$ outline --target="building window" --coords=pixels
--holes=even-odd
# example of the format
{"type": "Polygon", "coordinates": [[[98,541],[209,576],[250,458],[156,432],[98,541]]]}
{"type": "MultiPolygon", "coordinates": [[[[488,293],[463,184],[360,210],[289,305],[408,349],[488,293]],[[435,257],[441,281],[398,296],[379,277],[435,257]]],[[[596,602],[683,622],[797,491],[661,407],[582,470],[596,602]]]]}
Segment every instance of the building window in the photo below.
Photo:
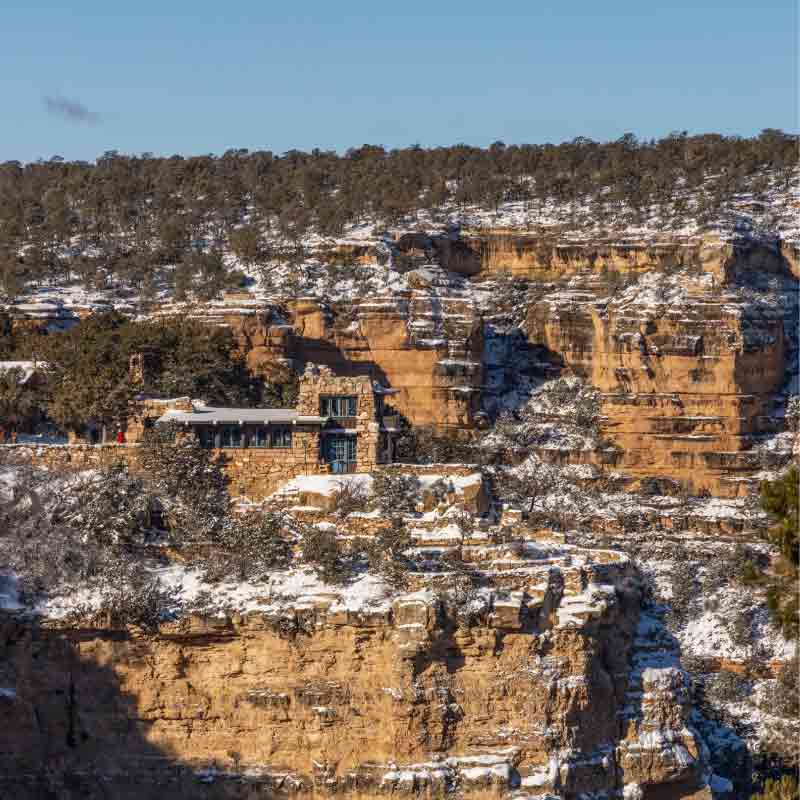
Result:
{"type": "Polygon", "coordinates": [[[242,447],[242,432],[239,426],[228,425],[221,428],[221,446],[224,448],[238,448],[242,447]]]}
{"type": "Polygon", "coordinates": [[[337,474],[354,472],[356,465],[356,436],[330,436],[325,438],[325,459],[331,466],[331,471],[337,474]]]}
{"type": "Polygon", "coordinates": [[[276,427],[271,429],[271,446],[274,448],[291,448],[292,444],[292,438],[291,429],[287,427],[276,427]]]}
{"type": "Polygon", "coordinates": [[[214,430],[206,427],[198,427],[196,431],[198,441],[201,447],[205,449],[212,449],[214,446],[214,430]]]}
{"type": "Polygon", "coordinates": [[[324,417],[356,417],[356,412],[357,404],[355,396],[322,396],[320,399],[320,415],[324,417]]]}
{"type": "Polygon", "coordinates": [[[258,448],[265,448],[269,447],[269,429],[266,427],[257,427],[251,438],[251,446],[258,448]]]}
{"type": "Polygon", "coordinates": [[[288,427],[269,427],[263,426],[255,429],[250,439],[250,446],[256,448],[291,448],[292,444],[292,430],[288,427]]]}

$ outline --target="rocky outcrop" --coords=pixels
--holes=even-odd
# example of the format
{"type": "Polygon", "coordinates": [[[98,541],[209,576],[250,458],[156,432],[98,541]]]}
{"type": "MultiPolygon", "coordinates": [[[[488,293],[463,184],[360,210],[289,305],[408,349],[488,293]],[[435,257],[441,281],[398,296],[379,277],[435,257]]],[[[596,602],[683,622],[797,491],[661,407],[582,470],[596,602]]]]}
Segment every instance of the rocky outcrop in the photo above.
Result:
{"type": "MultiPolygon", "coordinates": [[[[389,404],[414,424],[431,424],[446,428],[470,428],[480,407],[483,338],[480,315],[473,300],[464,291],[453,290],[446,275],[418,269],[410,278],[411,288],[379,297],[356,299],[347,310],[313,299],[291,300],[283,310],[231,296],[222,302],[192,308],[193,317],[231,328],[251,368],[269,380],[284,380],[288,370],[302,371],[307,363],[323,364],[342,376],[367,375],[396,391],[389,404]]],[[[185,313],[179,306],[166,305],[158,312],[164,316],[185,313]]]]}
{"type": "MultiPolygon", "coordinates": [[[[768,463],[756,452],[761,439],[782,428],[780,393],[797,377],[798,330],[797,279],[800,274],[796,245],[732,229],[726,234],[641,234],[623,230],[615,237],[559,233],[557,229],[450,227],[315,244],[308,252],[316,274],[353,264],[374,278],[327,299],[320,290],[278,304],[250,291],[228,293],[222,301],[160,305],[152,314],[189,316],[232,329],[250,366],[269,381],[281,382],[310,362],[328,365],[339,375],[369,375],[398,391],[391,405],[414,425],[431,424],[461,434],[505,406],[495,401],[527,368],[527,360],[535,361],[529,385],[564,368],[584,377],[603,393],[604,435],[617,447],[617,455],[599,454],[595,463],[611,463],[636,478],[659,476],[676,479],[693,489],[731,497],[746,491],[750,477],[768,463]],[[498,331],[494,321],[503,273],[525,279],[527,290],[515,289],[506,297],[516,322],[524,316],[524,330],[498,331]],[[524,336],[530,353],[521,354],[518,340],[524,336]]],[[[50,325],[66,314],[72,319],[95,308],[84,298],[80,309],[45,302],[13,306],[14,325],[50,325]]]]}
{"type": "Polygon", "coordinates": [[[0,771],[4,794],[33,799],[46,789],[61,797],[250,797],[257,789],[281,795],[336,794],[353,797],[461,794],[475,798],[552,794],[568,800],[592,793],[614,793],[633,783],[641,798],[708,798],[706,756],[688,718],[680,668],[659,663],[655,653],[644,667],[639,584],[632,566],[621,553],[582,551],[547,543],[512,547],[488,544],[482,563],[488,586],[458,612],[429,586],[370,606],[319,594],[273,610],[213,618],[193,616],[162,626],[156,634],[86,627],[62,629],[7,619],[2,630],[3,670],[0,697],[8,722],[0,733],[0,771]]]}
{"type": "Polygon", "coordinates": [[[725,282],[731,270],[746,265],[749,269],[777,273],[789,268],[796,277],[800,277],[794,247],[781,247],[776,241],[722,240],[717,236],[686,236],[666,234],[641,240],[626,232],[614,239],[559,237],[557,233],[542,231],[534,232],[509,229],[481,229],[476,231],[465,230],[460,233],[463,244],[479,262],[482,274],[501,272],[536,281],[558,280],[588,272],[597,273],[642,274],[647,272],[685,270],[706,272],[725,282]]]}
{"type": "Polygon", "coordinates": [[[628,288],[609,298],[607,285],[593,278],[573,279],[569,288],[560,288],[543,295],[529,306],[525,324],[530,342],[543,345],[571,371],[585,378],[603,393],[604,432],[620,450],[616,466],[635,476],[662,475],[682,482],[695,491],[706,490],[721,496],[735,496],[743,486],[740,480],[762,465],[752,448],[762,436],[781,429],[774,398],[787,381],[787,365],[796,349],[796,282],[784,294],[762,295],[735,285],[715,287],[709,275],[650,273],[628,288]]]}

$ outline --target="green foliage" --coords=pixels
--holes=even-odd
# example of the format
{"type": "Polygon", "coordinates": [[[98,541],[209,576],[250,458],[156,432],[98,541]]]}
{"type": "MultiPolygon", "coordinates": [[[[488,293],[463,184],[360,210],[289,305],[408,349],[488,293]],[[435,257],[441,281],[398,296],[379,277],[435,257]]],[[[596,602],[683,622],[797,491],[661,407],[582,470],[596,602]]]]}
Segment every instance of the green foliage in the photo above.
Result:
{"type": "Polygon", "coordinates": [[[373,496],[378,508],[388,514],[396,514],[409,513],[415,511],[420,492],[420,481],[416,476],[395,472],[380,470],[373,473],[373,496]]]}
{"type": "Polygon", "coordinates": [[[761,500],[762,508],[773,516],[777,523],[769,531],[770,541],[777,546],[783,558],[797,566],[800,560],[800,551],[798,537],[798,515],[800,508],[798,489],[799,474],[797,467],[792,467],[781,480],[763,482],[761,489],[761,500]]]}
{"type": "Polygon", "coordinates": [[[267,408],[291,408],[296,407],[299,393],[299,379],[295,372],[288,372],[282,380],[265,383],[261,389],[260,406],[267,408]]]}
{"type": "Polygon", "coordinates": [[[440,463],[477,463],[482,461],[486,454],[469,442],[451,435],[443,434],[433,426],[410,426],[405,419],[401,417],[401,431],[396,444],[396,458],[398,462],[423,464],[440,463]]]}
{"type": "Polygon", "coordinates": [[[94,163],[54,160],[23,165],[12,161],[0,164],[0,290],[16,295],[25,284],[61,279],[73,267],[88,285],[122,279],[140,287],[174,280],[179,291],[212,296],[231,282],[214,250],[227,242],[246,264],[265,259],[254,231],[272,223],[298,252],[303,234],[314,224],[325,235],[340,235],[345,225],[370,217],[389,223],[415,210],[454,203],[495,208],[506,199],[539,205],[549,198],[595,204],[601,216],[604,203],[627,204],[639,217],[651,203],[670,211],[674,225],[681,221],[679,193],[701,189],[698,214],[709,218],[736,191],[767,186],[761,177],[769,171],[786,184],[797,161],[797,137],[770,128],[751,138],[675,133],[656,141],[639,141],[631,134],[603,144],[583,137],[557,145],[494,145],[484,149],[462,145],[429,149],[418,147],[390,150],[372,144],[352,149],[342,156],[332,151],[290,151],[279,157],[265,151],[230,150],[219,157],[208,156],[159,158],[106,153],[94,163]],[[94,254],[77,262],[62,251],[75,238],[93,246],[94,254]]]}
{"type": "Polygon", "coordinates": [[[351,572],[351,559],[343,550],[334,532],[330,530],[309,526],[303,532],[301,544],[303,562],[309,564],[317,574],[320,579],[329,584],[340,584],[346,581],[351,572]]]}
{"type": "Polygon", "coordinates": [[[91,316],[69,331],[57,336],[46,337],[41,343],[43,360],[48,364],[49,380],[48,415],[61,426],[68,429],[79,430],[93,419],[105,424],[120,423],[128,416],[135,389],[130,380],[127,358],[123,356],[125,318],[115,313],[91,316]]]}
{"type": "Polygon", "coordinates": [[[406,586],[410,564],[408,558],[404,555],[404,551],[411,546],[411,539],[402,517],[396,515],[391,517],[388,527],[381,527],[366,545],[365,549],[370,569],[379,574],[392,586],[396,588],[402,588],[406,586]]]}
{"type": "Polygon", "coordinates": [[[26,383],[22,383],[24,373],[21,369],[14,368],[0,371],[0,425],[4,428],[19,428],[37,417],[43,408],[44,402],[42,391],[26,383]]]}
{"type": "Polygon", "coordinates": [[[753,585],[757,584],[761,581],[763,574],[756,563],[752,560],[748,559],[741,564],[740,570],[736,576],[744,585],[753,585]]]}
{"type": "Polygon", "coordinates": [[[774,523],[768,530],[767,537],[779,550],[780,558],[776,564],[767,592],[767,603],[774,620],[787,638],[796,639],[800,630],[800,602],[798,596],[798,557],[800,553],[798,542],[798,482],[800,475],[796,467],[792,467],[780,480],[763,482],[761,489],[761,503],[763,508],[772,515],[774,523]]]}
{"type": "Polygon", "coordinates": [[[229,238],[231,248],[238,258],[244,263],[248,265],[254,264],[262,255],[262,248],[260,242],[260,236],[257,227],[250,225],[246,225],[232,231],[229,238]]]}
{"type": "Polygon", "coordinates": [[[132,402],[136,394],[143,391],[168,396],[191,396],[222,405],[248,405],[258,401],[260,393],[259,382],[250,374],[244,361],[236,350],[231,331],[211,328],[195,321],[174,319],[154,322],[135,322],[113,313],[93,315],[63,334],[36,338],[41,359],[47,363],[49,374],[47,412],[52,419],[66,429],[80,430],[93,421],[108,424],[122,423],[130,414],[132,402]],[[143,385],[133,384],[129,368],[131,355],[148,349],[157,355],[153,370],[147,374],[143,385]]]}
{"type": "Polygon", "coordinates": [[[234,515],[227,519],[217,537],[219,548],[214,557],[207,562],[206,577],[213,580],[226,579],[240,581],[264,579],[270,571],[287,567],[291,559],[292,549],[287,534],[291,522],[282,514],[270,512],[249,512],[244,514],[234,515]]]}
{"type": "Polygon", "coordinates": [[[143,389],[165,396],[188,396],[201,398],[212,404],[227,405],[251,405],[259,400],[259,384],[249,372],[243,358],[238,354],[233,336],[229,330],[213,328],[190,320],[169,320],[160,322],[128,323],[122,356],[127,361],[131,354],[147,348],[154,350],[159,356],[157,369],[143,389]]]}

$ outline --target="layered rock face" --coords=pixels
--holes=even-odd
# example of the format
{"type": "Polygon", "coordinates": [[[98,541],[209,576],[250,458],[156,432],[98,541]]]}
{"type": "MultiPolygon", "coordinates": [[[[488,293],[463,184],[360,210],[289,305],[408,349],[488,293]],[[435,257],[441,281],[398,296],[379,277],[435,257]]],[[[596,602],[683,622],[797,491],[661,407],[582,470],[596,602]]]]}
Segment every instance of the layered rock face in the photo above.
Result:
{"type": "Polygon", "coordinates": [[[772,275],[780,289],[769,296],[738,285],[732,276],[741,274],[742,262],[725,265],[728,284],[720,285],[712,275],[649,273],[632,286],[609,298],[607,283],[590,274],[573,278],[568,287],[546,292],[528,307],[525,325],[530,342],[545,346],[555,359],[593,384],[603,393],[604,432],[620,450],[616,465],[636,477],[658,475],[680,481],[694,491],[705,490],[719,496],[735,496],[745,488],[740,480],[759,465],[751,449],[761,436],[779,429],[774,398],[788,380],[787,366],[796,352],[797,283],[778,271],[772,275]]]}
{"type": "Polygon", "coordinates": [[[480,265],[480,272],[484,274],[500,272],[531,280],[556,280],[587,272],[643,273],[653,271],[696,270],[712,274],[719,281],[725,281],[733,270],[745,261],[750,268],[773,273],[788,267],[795,276],[800,275],[800,260],[795,245],[780,246],[775,243],[737,243],[714,236],[688,236],[665,234],[643,240],[629,234],[615,240],[584,238],[560,241],[557,235],[503,228],[499,229],[483,228],[477,230],[463,229],[460,238],[461,245],[480,265]]]}
{"type": "Polygon", "coordinates": [[[251,368],[269,379],[280,380],[291,369],[302,372],[307,362],[329,366],[338,375],[368,375],[397,391],[389,404],[415,425],[430,424],[453,429],[469,428],[480,408],[483,339],[480,314],[473,299],[445,275],[420,269],[408,275],[409,288],[353,301],[346,315],[315,299],[291,300],[283,311],[252,299],[230,296],[225,301],[186,309],[166,304],[158,313],[166,316],[188,313],[211,324],[231,327],[251,368]]]}
{"type": "Polygon", "coordinates": [[[5,792],[20,798],[40,798],[50,788],[60,797],[251,797],[260,790],[272,796],[340,793],[349,797],[420,794],[434,797],[453,790],[470,797],[541,796],[551,792],[568,799],[635,786],[640,798],[710,798],[702,741],[691,725],[683,672],[659,652],[650,630],[657,623],[639,618],[640,592],[634,571],[624,555],[601,551],[592,552],[551,544],[473,545],[463,542],[464,557],[481,561],[492,588],[456,615],[426,589],[367,606],[330,596],[299,597],[289,608],[212,619],[193,616],[162,627],[155,636],[96,629],[44,630],[9,620],[3,626],[3,683],[14,686],[0,697],[8,723],[0,734],[0,769],[5,792]]]}

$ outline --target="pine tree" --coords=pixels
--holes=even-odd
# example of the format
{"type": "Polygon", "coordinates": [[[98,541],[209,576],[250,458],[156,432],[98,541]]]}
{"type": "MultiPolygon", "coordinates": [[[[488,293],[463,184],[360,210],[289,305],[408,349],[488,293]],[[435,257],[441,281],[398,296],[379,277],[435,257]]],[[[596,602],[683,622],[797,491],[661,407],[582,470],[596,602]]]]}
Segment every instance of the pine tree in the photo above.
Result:
{"type": "Polygon", "coordinates": [[[778,549],[780,557],[775,567],[774,574],[768,589],[768,605],[775,621],[787,638],[796,639],[800,628],[798,593],[798,564],[800,560],[800,543],[798,539],[798,516],[800,509],[798,498],[798,484],[800,473],[796,467],[792,467],[782,479],[764,482],[761,488],[761,503],[763,508],[772,515],[774,523],[767,532],[767,537],[778,549]]]}
{"type": "Polygon", "coordinates": [[[231,509],[226,477],[219,462],[213,459],[209,451],[201,448],[194,438],[178,436],[175,427],[162,425],[147,431],[137,454],[137,467],[146,478],[151,491],[163,500],[172,531],[179,541],[213,542],[218,540],[231,509]]]}
{"type": "Polygon", "coordinates": [[[34,419],[40,413],[43,398],[39,392],[24,381],[24,371],[18,368],[0,370],[0,426],[5,428],[17,429],[34,419]]]}

